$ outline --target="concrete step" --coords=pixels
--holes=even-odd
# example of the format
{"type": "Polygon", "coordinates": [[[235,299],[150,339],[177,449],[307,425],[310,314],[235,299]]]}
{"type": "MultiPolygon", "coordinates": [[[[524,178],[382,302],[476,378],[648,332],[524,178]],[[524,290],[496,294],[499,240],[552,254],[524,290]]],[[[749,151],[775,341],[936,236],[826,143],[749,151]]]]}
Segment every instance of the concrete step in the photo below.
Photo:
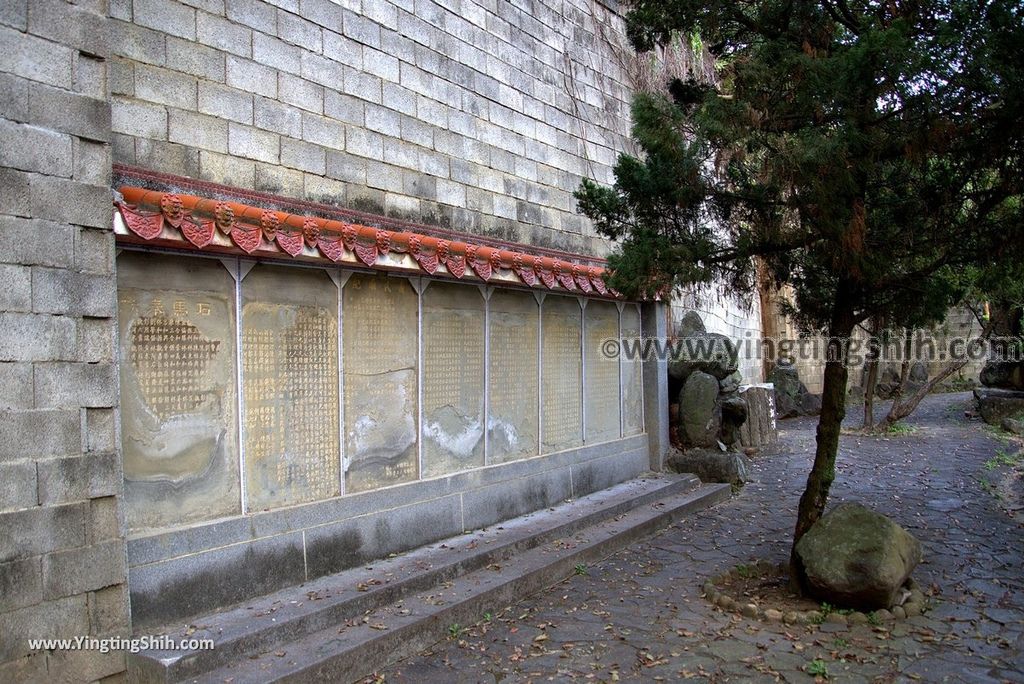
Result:
{"type": "Polygon", "coordinates": [[[309,582],[166,631],[172,638],[213,639],[217,648],[209,651],[148,651],[128,657],[132,681],[225,681],[275,680],[290,677],[327,676],[336,681],[352,680],[443,639],[450,623],[469,624],[571,574],[576,564],[595,561],[641,536],[653,532],[685,514],[729,497],[728,486],[701,486],[694,476],[660,476],[630,481],[587,497],[373,564],[309,582]]]}

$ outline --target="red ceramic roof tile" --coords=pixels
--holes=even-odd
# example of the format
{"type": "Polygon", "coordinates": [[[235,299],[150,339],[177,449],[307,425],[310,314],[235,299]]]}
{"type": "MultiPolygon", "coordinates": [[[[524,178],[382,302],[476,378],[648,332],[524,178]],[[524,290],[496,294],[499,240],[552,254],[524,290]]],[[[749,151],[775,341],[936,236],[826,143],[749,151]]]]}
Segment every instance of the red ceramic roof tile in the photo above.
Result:
{"type": "Polygon", "coordinates": [[[607,270],[584,255],[547,256],[529,253],[518,246],[485,244],[470,237],[465,241],[435,236],[409,230],[389,230],[347,221],[290,213],[234,202],[128,186],[119,189],[124,201],[115,202],[128,230],[117,235],[121,243],[139,243],[224,254],[241,254],[270,259],[288,259],[326,263],[345,262],[381,270],[421,272],[430,275],[438,274],[460,279],[470,274],[483,281],[498,281],[508,284],[610,297],[618,296],[603,282],[607,270]],[[409,259],[385,259],[389,254],[407,255],[409,259]]]}

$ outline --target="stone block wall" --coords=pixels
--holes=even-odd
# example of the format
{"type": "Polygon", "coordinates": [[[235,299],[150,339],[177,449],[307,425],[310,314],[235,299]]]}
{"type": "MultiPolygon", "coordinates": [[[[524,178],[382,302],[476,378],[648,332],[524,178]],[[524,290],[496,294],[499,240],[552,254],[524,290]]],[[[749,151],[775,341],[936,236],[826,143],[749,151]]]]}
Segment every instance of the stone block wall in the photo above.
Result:
{"type": "Polygon", "coordinates": [[[621,17],[600,0],[535,1],[463,0],[111,0],[114,55],[111,64],[114,162],[377,213],[525,243],[599,255],[609,247],[577,212],[572,194],[584,176],[610,183],[612,167],[629,131],[628,48],[624,47],[621,17]]]}
{"type": "Polygon", "coordinates": [[[110,112],[107,75],[109,37],[105,1],[15,0],[0,5],[0,295],[0,530],[0,681],[97,681],[124,671],[124,653],[29,650],[29,638],[125,635],[129,628],[126,582],[126,554],[119,502],[122,483],[117,434],[117,367],[114,361],[115,282],[110,185],[110,112]]]}

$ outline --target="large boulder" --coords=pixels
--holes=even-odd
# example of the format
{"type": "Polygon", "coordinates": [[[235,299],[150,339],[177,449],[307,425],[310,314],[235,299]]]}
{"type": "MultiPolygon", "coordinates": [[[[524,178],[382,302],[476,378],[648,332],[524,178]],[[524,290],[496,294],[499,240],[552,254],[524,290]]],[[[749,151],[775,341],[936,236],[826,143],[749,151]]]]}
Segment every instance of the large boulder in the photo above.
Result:
{"type": "Polygon", "coordinates": [[[726,445],[731,446],[740,440],[740,428],[747,419],[748,415],[748,406],[746,400],[741,396],[735,395],[721,399],[722,422],[720,436],[720,441],[726,445]]]}
{"type": "Polygon", "coordinates": [[[679,395],[679,411],[686,443],[695,446],[709,447],[717,445],[722,419],[721,407],[718,400],[719,388],[718,380],[713,376],[697,370],[688,377],[679,395]]]}
{"type": "Polygon", "coordinates": [[[982,386],[1015,390],[1024,390],[1024,362],[988,361],[981,370],[979,378],[982,386]]]}
{"type": "Polygon", "coordinates": [[[888,364],[880,367],[875,389],[875,396],[885,400],[892,399],[896,394],[900,387],[900,372],[898,367],[888,364]]]}
{"type": "Polygon", "coordinates": [[[1014,418],[1020,415],[1024,415],[1024,391],[985,387],[974,389],[974,395],[978,403],[979,412],[984,421],[991,425],[1000,426],[1005,418],[1014,418]]]}
{"type": "Polygon", "coordinates": [[[676,324],[675,331],[675,336],[679,338],[686,338],[704,334],[706,331],[705,325],[699,315],[694,311],[686,311],[676,324]]]}
{"type": "Polygon", "coordinates": [[[684,451],[673,450],[669,453],[666,463],[667,467],[674,472],[695,474],[705,483],[714,482],[741,485],[749,480],[750,462],[745,456],[739,453],[716,450],[695,448],[684,451]]]}
{"type": "Polygon", "coordinates": [[[773,384],[775,392],[775,403],[776,415],[780,418],[786,418],[801,415],[815,415],[820,412],[820,397],[810,393],[799,377],[797,370],[793,365],[779,362],[773,369],[769,375],[767,381],[773,384]]]}
{"type": "Polygon", "coordinates": [[[699,333],[677,340],[675,357],[669,361],[668,370],[670,377],[683,383],[693,373],[699,371],[713,376],[719,380],[726,378],[738,370],[738,355],[736,347],[730,338],[718,333],[699,333]]]}
{"type": "Polygon", "coordinates": [[[797,543],[796,552],[803,570],[808,590],[817,599],[841,607],[867,611],[890,608],[895,602],[902,586],[921,559],[921,544],[908,532],[887,517],[856,503],[844,503],[837,506],[818,520],[797,543]]]}

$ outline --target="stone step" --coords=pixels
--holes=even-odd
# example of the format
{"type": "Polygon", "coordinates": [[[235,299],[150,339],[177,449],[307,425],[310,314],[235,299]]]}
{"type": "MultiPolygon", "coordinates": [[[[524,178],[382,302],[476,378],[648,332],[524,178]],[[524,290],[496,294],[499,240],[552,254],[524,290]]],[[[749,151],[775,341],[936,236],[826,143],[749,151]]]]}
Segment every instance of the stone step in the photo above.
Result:
{"type": "Polygon", "coordinates": [[[488,602],[491,611],[568,575],[576,563],[592,561],[694,509],[715,503],[730,494],[726,486],[701,486],[694,476],[660,476],[634,480],[565,504],[373,564],[315,580],[197,620],[166,632],[171,638],[213,639],[217,648],[207,651],[148,651],[128,657],[132,681],[217,681],[274,678],[271,668],[282,668],[285,674],[296,668],[329,666],[342,679],[354,671],[353,679],[380,666],[370,658],[372,649],[383,648],[391,660],[413,653],[443,638],[449,622],[477,622],[486,610],[473,614],[474,607],[488,602]],[[421,602],[450,586],[478,586],[481,590],[432,612],[425,609],[403,615],[398,605],[421,602]],[[354,619],[395,610],[394,626],[384,631],[363,623],[340,635],[337,630],[354,619]],[[306,655],[294,659],[274,654],[294,652],[301,647],[306,655]],[[527,559],[544,560],[538,574],[527,559]],[[351,650],[365,641],[370,651],[358,652],[351,650]],[[386,643],[397,633],[403,634],[393,646],[386,643]],[[323,657],[313,658],[326,647],[323,657]],[[406,643],[417,646],[407,651],[406,643]]]}
{"type": "Polygon", "coordinates": [[[451,625],[472,625],[489,612],[496,614],[520,600],[571,576],[579,565],[594,563],[642,537],[652,534],[688,514],[730,497],[729,485],[704,485],[691,492],[674,494],[578,531],[570,537],[541,545],[509,559],[505,564],[488,566],[458,577],[439,588],[421,592],[340,625],[334,625],[251,658],[246,658],[186,681],[204,684],[222,683],[226,681],[296,682],[319,681],[353,682],[402,659],[418,653],[448,636],[451,625]]]}

